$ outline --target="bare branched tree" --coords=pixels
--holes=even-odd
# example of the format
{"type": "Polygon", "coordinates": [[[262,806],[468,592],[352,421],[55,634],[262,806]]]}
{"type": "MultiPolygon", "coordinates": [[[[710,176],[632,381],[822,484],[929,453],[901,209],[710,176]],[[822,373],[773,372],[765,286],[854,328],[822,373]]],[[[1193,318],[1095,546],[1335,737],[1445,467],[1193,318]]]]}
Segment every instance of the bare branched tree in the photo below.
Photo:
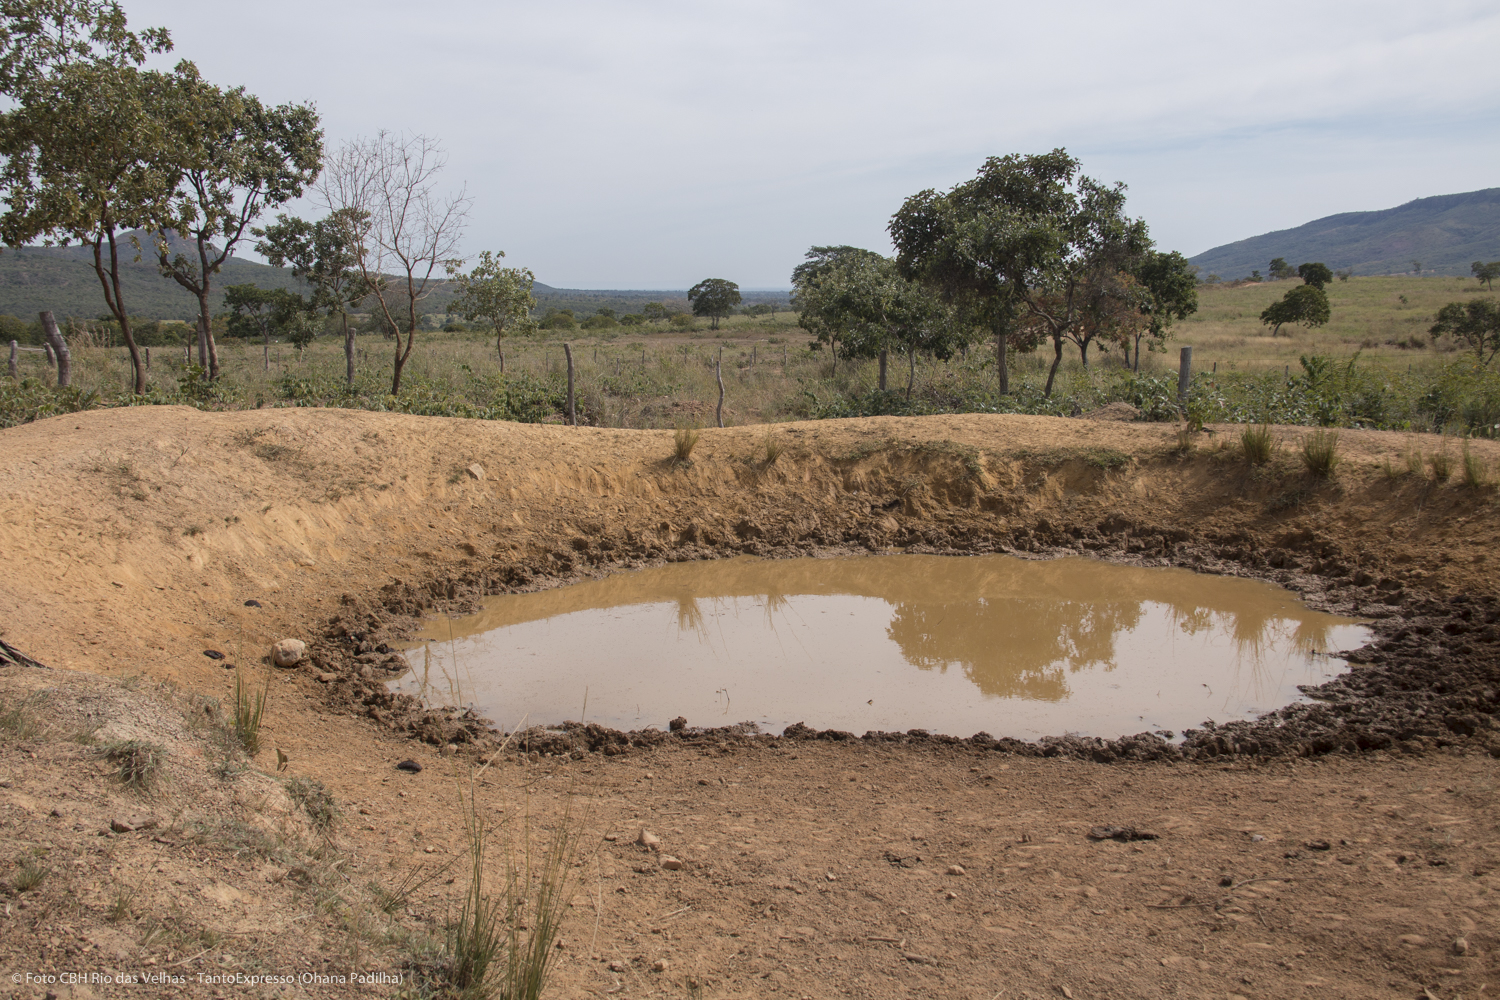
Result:
{"type": "Polygon", "coordinates": [[[329,160],[316,190],[329,211],[342,213],[349,221],[355,265],[378,316],[396,341],[391,394],[399,393],[403,369],[412,351],[418,326],[418,304],[440,285],[449,267],[463,265],[456,253],[472,202],[463,190],[448,195],[438,190],[435,181],[447,158],[434,139],[422,135],[406,136],[382,132],[373,138],[356,140],[345,145],[329,160]]]}

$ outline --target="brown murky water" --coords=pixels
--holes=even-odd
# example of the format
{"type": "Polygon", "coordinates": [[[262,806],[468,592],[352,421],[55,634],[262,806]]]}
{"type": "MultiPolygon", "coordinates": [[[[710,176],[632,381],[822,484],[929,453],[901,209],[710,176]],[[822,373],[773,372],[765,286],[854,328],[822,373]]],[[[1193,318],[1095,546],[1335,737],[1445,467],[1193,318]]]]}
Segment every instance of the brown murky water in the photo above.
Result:
{"type": "Polygon", "coordinates": [[[392,686],[439,704],[471,704],[504,728],[582,718],[623,729],[665,725],[679,714],[697,727],[753,721],[774,732],[793,722],[852,731],[921,729],[963,737],[979,731],[1026,739],[1067,732],[1107,737],[1249,718],[1300,699],[1297,685],[1320,683],[1348,666],[1330,653],[1363,645],[1369,632],[1356,621],[1309,610],[1289,592],[1267,583],[1169,569],[1128,567],[1079,558],[1040,562],[1001,556],[953,557],[895,555],[845,559],[733,560],[672,564],[540,593],[492,597],[479,615],[433,623],[409,673],[392,686]]]}

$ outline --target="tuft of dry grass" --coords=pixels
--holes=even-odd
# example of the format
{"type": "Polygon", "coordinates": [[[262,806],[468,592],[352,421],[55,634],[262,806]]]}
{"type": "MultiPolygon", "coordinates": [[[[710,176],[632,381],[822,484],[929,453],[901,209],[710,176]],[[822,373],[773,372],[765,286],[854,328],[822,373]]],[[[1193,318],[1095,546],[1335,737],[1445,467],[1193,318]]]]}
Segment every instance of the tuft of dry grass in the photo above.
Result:
{"type": "Polygon", "coordinates": [[[1430,456],[1428,460],[1433,480],[1439,484],[1446,483],[1451,477],[1453,470],[1453,458],[1447,450],[1446,441],[1439,451],[1430,456]]]}
{"type": "Polygon", "coordinates": [[[269,677],[258,694],[254,692],[245,683],[241,674],[237,669],[235,677],[234,690],[235,712],[233,721],[235,734],[239,742],[249,756],[253,757],[259,751],[259,732],[269,692],[269,677]]]}
{"type": "Polygon", "coordinates": [[[17,858],[17,869],[12,881],[17,894],[27,892],[39,886],[50,873],[50,868],[46,867],[36,855],[28,853],[17,858]]]}
{"type": "Polygon", "coordinates": [[[687,426],[677,428],[674,433],[674,462],[685,464],[691,461],[691,455],[700,438],[700,432],[696,426],[687,426]]]}
{"type": "Polygon", "coordinates": [[[1319,478],[1329,478],[1342,460],[1338,453],[1339,433],[1335,431],[1319,428],[1304,437],[1302,444],[1302,461],[1308,473],[1319,478]]]}
{"type": "Polygon", "coordinates": [[[1484,487],[1490,483],[1490,471],[1482,458],[1471,451],[1469,442],[1466,437],[1463,443],[1461,457],[1462,477],[1465,485],[1472,488],[1484,487]]]}
{"type": "Polygon", "coordinates": [[[768,430],[764,440],[765,463],[769,466],[775,464],[784,450],[784,443],[768,430]]]}
{"type": "Polygon", "coordinates": [[[1277,443],[1268,424],[1246,426],[1240,434],[1241,447],[1248,462],[1254,466],[1268,463],[1277,447],[1277,443]]]}
{"type": "Polygon", "coordinates": [[[0,737],[24,741],[36,738],[44,731],[42,712],[48,700],[47,692],[33,692],[12,703],[0,699],[0,737]]]}
{"type": "Polygon", "coordinates": [[[166,750],[158,744],[140,740],[127,740],[108,743],[101,748],[102,755],[116,766],[116,776],[122,785],[134,791],[145,791],[155,786],[160,779],[166,756],[166,750]]]}

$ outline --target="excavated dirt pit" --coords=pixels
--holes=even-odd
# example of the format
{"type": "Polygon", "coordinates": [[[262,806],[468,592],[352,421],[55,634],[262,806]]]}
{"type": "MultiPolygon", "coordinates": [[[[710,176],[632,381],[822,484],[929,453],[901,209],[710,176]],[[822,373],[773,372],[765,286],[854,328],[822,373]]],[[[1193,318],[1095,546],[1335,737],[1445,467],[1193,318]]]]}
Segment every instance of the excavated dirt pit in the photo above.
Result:
{"type": "Polygon", "coordinates": [[[966,557],[888,555],[853,558],[763,560],[752,557],[659,566],[537,593],[487,597],[481,613],[433,622],[419,634],[414,667],[390,686],[436,707],[457,705],[502,722],[551,723],[577,717],[619,729],[668,728],[671,719],[779,734],[792,723],[854,732],[924,730],[958,737],[983,731],[1028,740],[1065,732],[1114,738],[1146,730],[1182,730],[1204,722],[1246,720],[1306,698],[1299,687],[1322,684],[1348,668],[1337,652],[1365,646],[1371,632],[1353,619],[1310,610],[1289,591],[1267,583],[1176,569],[1126,566],[1077,557],[1040,561],[997,555],[966,557]]]}

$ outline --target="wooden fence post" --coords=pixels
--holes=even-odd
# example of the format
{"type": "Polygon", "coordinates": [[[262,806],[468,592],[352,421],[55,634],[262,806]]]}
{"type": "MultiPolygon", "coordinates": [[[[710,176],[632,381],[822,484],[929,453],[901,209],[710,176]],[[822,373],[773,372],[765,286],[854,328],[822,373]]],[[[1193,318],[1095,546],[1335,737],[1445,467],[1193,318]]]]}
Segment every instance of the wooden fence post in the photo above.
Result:
{"type": "Polygon", "coordinates": [[[722,411],[725,392],[721,369],[723,347],[720,345],[716,362],[716,376],[719,392],[716,414],[717,425],[720,429],[724,427],[722,411]]]}
{"type": "Polygon", "coordinates": [[[52,311],[41,311],[40,316],[46,338],[57,358],[57,384],[58,388],[70,386],[71,378],[71,361],[68,347],[58,330],[52,311]]]}
{"type": "Polygon", "coordinates": [[[567,364],[567,412],[569,425],[577,427],[574,387],[574,366],[570,346],[566,341],[563,345],[567,364]]]}
{"type": "Polygon", "coordinates": [[[1191,380],[1192,346],[1185,346],[1181,348],[1178,390],[1179,407],[1186,413],[1191,380]]]}

